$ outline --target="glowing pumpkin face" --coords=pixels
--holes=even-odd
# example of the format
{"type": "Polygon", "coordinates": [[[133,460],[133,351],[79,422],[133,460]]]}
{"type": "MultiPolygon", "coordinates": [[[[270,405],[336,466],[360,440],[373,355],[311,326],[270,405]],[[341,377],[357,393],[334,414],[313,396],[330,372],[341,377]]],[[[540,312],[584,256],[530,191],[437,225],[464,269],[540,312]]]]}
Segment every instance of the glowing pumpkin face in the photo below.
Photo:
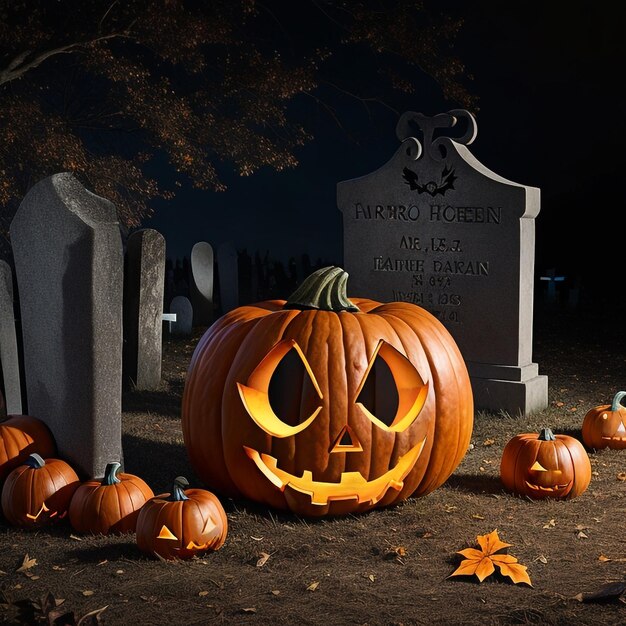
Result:
{"type": "Polygon", "coordinates": [[[591,479],[591,467],[589,459],[581,443],[577,440],[566,435],[554,435],[550,429],[543,429],[540,434],[530,433],[518,435],[509,441],[503,451],[500,470],[502,482],[510,491],[536,499],[549,498],[572,498],[585,491],[591,479]]]}
{"type": "Polygon", "coordinates": [[[225,541],[228,526],[225,511],[215,495],[203,489],[185,489],[190,483],[183,477],[176,477],[171,494],[161,494],[147,501],[140,510],[136,526],[136,538],[138,546],[143,552],[166,559],[188,559],[207,552],[218,550],[225,541]]]}
{"type": "Polygon", "coordinates": [[[235,496],[239,495],[304,515],[339,514],[366,510],[403,500],[412,494],[423,495],[443,483],[458,464],[467,449],[473,422],[472,394],[465,365],[451,336],[435,318],[415,305],[403,303],[382,304],[367,300],[348,300],[345,294],[346,274],[338,268],[325,268],[307,280],[288,302],[273,301],[234,310],[212,326],[199,343],[190,366],[183,399],[183,434],[194,471],[212,488],[235,496]]]}
{"type": "Polygon", "coordinates": [[[588,447],[598,449],[608,448],[615,449],[626,449],[626,408],[621,403],[622,399],[626,396],[626,392],[620,391],[614,397],[611,405],[601,405],[590,410],[585,417],[582,428],[582,437],[584,442],[588,447]]]}

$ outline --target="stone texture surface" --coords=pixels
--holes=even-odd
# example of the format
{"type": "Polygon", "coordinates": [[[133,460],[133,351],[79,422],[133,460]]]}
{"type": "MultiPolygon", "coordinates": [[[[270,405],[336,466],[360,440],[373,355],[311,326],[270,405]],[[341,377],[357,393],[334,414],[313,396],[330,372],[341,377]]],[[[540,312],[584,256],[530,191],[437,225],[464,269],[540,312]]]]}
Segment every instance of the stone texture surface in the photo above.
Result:
{"type": "Polygon", "coordinates": [[[153,229],[142,229],[131,234],[128,239],[126,252],[124,294],[124,367],[125,379],[130,379],[136,388],[142,390],[153,390],[157,388],[161,379],[163,312],[165,273],[165,240],[162,234],[153,229]]]}
{"type": "Polygon", "coordinates": [[[176,314],[176,321],[171,323],[171,335],[189,335],[192,333],[193,309],[191,302],[186,296],[175,296],[170,305],[170,313],[176,314]]]}
{"type": "Polygon", "coordinates": [[[212,246],[206,242],[197,242],[192,248],[190,264],[191,271],[190,284],[191,301],[193,308],[193,326],[207,326],[211,324],[213,316],[214,267],[214,255],[212,246]]]}
{"type": "Polygon", "coordinates": [[[112,203],[86,190],[71,173],[61,173],[42,180],[31,188],[23,200],[10,226],[20,298],[28,413],[48,423],[56,439],[60,455],[84,476],[101,476],[107,463],[122,460],[121,429],[122,317],[123,253],[116,211],[112,203]]]}
{"type": "Polygon", "coordinates": [[[10,266],[4,261],[0,259],[0,365],[3,381],[4,396],[3,411],[9,414],[22,414],[21,380],[15,321],[13,285],[13,276],[10,266]]]}
{"type": "Polygon", "coordinates": [[[540,208],[540,189],[514,183],[495,174],[477,161],[463,142],[470,143],[475,136],[475,121],[466,111],[457,111],[430,118],[414,113],[405,114],[397,126],[402,143],[389,162],[371,174],[338,184],[338,205],[343,214],[344,234],[344,265],[350,275],[349,294],[387,301],[408,301],[426,308],[438,317],[453,335],[466,361],[472,380],[477,407],[526,414],[547,407],[547,377],[538,375],[532,363],[532,340],[535,220],[540,208]],[[465,121],[468,131],[458,142],[448,137],[432,138],[436,129],[453,127],[458,120],[465,121]],[[422,142],[410,135],[421,128],[422,142]],[[505,386],[494,381],[509,380],[505,386]]]}

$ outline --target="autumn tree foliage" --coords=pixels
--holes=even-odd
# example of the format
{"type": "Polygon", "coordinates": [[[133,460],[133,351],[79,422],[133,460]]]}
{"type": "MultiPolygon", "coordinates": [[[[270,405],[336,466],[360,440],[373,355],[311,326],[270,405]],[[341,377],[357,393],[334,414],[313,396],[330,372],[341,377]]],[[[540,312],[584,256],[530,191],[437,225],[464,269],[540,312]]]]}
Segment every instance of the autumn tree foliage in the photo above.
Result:
{"type": "Polygon", "coordinates": [[[94,192],[115,202],[124,225],[137,226],[150,212],[151,199],[172,195],[177,185],[190,184],[206,190],[224,190],[218,168],[228,165],[245,177],[264,165],[279,171],[298,165],[297,149],[313,137],[291,104],[299,98],[311,98],[326,107],[319,87],[332,85],[368,102],[372,82],[386,81],[390,87],[411,92],[416,74],[427,72],[437,80],[451,101],[468,106],[472,101],[463,85],[464,65],[450,54],[450,46],[461,24],[414,0],[371,1],[367,0],[151,0],[0,0],[0,231],[5,234],[21,198],[31,185],[54,172],[72,171],[94,192]],[[172,190],[146,173],[145,165],[155,157],[167,160],[177,180],[172,190]],[[347,51],[356,59],[369,54],[349,81],[337,75],[337,55],[347,51]]]}

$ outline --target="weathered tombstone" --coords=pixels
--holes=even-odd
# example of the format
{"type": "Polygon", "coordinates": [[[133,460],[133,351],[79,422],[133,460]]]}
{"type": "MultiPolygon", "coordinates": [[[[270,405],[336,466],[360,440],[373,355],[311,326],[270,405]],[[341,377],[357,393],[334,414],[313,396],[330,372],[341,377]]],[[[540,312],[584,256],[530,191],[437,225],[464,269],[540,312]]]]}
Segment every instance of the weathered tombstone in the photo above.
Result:
{"type": "Polygon", "coordinates": [[[401,145],[390,161],[368,176],[338,183],[338,208],[343,212],[345,269],[350,273],[350,294],[388,301],[409,301],[434,312],[453,335],[468,365],[477,408],[525,415],[547,407],[547,377],[538,375],[538,365],[532,362],[534,219],[540,210],[540,189],[517,184],[498,176],[479,163],[466,146],[476,138],[475,119],[466,111],[457,110],[430,118],[413,112],[403,114],[396,129],[401,145]],[[456,125],[460,119],[467,127],[464,137],[455,140],[434,134],[456,125]],[[423,137],[423,144],[413,136],[419,128],[423,137]]]}
{"type": "Polygon", "coordinates": [[[164,296],[165,268],[165,240],[162,234],[153,229],[142,229],[131,234],[127,241],[124,288],[124,379],[133,381],[134,386],[140,390],[153,390],[157,388],[161,379],[162,343],[162,320],[164,296]]]}
{"type": "Polygon", "coordinates": [[[10,226],[10,232],[19,289],[28,413],[45,421],[54,434],[60,455],[85,476],[102,476],[107,463],[122,458],[121,430],[122,316],[123,264],[122,245],[115,206],[110,202],[86,190],[71,173],[60,173],[47,178],[33,186],[23,200],[10,226]]]}
{"type": "Polygon", "coordinates": [[[170,335],[190,335],[192,332],[193,310],[192,304],[188,298],[184,296],[175,296],[170,305],[170,313],[175,314],[177,319],[170,324],[170,335]]]}
{"type": "Polygon", "coordinates": [[[22,404],[19,359],[15,323],[12,270],[6,261],[0,260],[0,365],[2,373],[5,402],[3,406],[8,414],[22,414],[22,404]]]}
{"type": "Polygon", "coordinates": [[[229,241],[221,244],[218,248],[217,254],[219,278],[221,310],[223,315],[224,314],[238,307],[239,301],[238,260],[238,255],[233,243],[229,241]]]}
{"type": "Polygon", "coordinates": [[[214,264],[214,257],[213,250],[210,244],[206,242],[198,242],[192,247],[190,269],[191,267],[191,301],[193,308],[193,326],[207,326],[211,324],[213,315],[214,264]]]}

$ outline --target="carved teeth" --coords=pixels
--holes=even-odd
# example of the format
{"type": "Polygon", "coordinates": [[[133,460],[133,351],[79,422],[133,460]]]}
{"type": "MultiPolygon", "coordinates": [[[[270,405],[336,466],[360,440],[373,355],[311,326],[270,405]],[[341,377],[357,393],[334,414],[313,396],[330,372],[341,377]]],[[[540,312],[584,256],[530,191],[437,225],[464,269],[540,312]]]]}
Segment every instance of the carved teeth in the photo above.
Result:
{"type": "Polygon", "coordinates": [[[550,487],[546,487],[532,484],[525,480],[526,486],[535,491],[545,492],[549,492],[558,491],[565,489],[569,484],[569,483],[561,485],[557,485],[550,487]]]}

